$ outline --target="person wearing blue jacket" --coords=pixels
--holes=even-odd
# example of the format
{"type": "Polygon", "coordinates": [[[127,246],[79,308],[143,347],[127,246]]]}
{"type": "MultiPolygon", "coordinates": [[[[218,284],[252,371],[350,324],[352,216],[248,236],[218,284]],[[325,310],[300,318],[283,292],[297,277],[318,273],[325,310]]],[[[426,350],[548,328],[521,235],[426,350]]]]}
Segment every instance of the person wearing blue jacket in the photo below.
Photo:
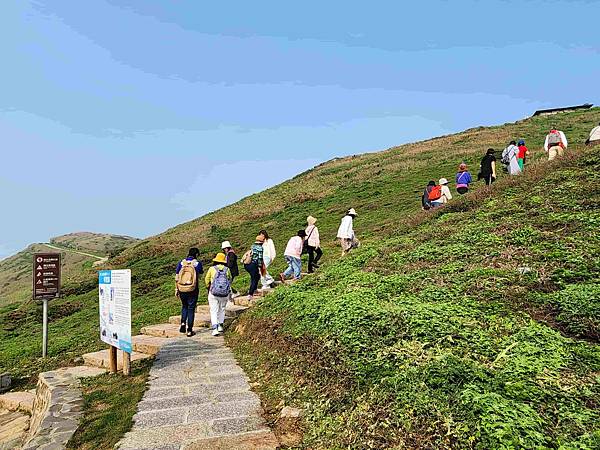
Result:
{"type": "Polygon", "coordinates": [[[469,185],[472,181],[472,177],[470,173],[467,169],[467,166],[464,162],[459,165],[458,171],[456,175],[456,188],[458,193],[462,195],[469,191],[469,185]]]}

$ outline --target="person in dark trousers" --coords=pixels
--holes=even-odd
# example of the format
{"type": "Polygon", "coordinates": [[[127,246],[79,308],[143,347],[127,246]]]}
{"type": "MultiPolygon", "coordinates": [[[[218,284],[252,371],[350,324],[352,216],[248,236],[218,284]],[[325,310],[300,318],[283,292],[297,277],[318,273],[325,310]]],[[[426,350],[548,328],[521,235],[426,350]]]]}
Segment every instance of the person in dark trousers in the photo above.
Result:
{"type": "Polygon", "coordinates": [[[495,181],[497,177],[496,172],[496,159],[494,155],[496,151],[492,148],[489,148],[484,156],[481,161],[480,171],[478,175],[478,179],[483,179],[486,185],[491,185],[495,181]]]}
{"type": "Polygon", "coordinates": [[[187,257],[178,263],[176,270],[176,296],[180,298],[182,304],[180,333],[186,333],[187,329],[187,336],[190,337],[194,335],[193,328],[196,308],[199,292],[199,277],[203,272],[203,268],[201,262],[197,259],[200,253],[198,249],[194,247],[189,249],[187,257]]]}
{"type": "Polygon", "coordinates": [[[250,252],[250,262],[248,263],[244,262],[244,269],[250,274],[251,280],[250,286],[248,294],[248,299],[251,299],[256,291],[261,277],[261,269],[263,265],[263,244],[266,238],[262,235],[258,235],[255,240],[255,242],[252,246],[250,252]]]}
{"type": "Polygon", "coordinates": [[[432,201],[429,197],[432,190],[436,185],[435,181],[431,180],[425,188],[421,197],[422,203],[422,208],[423,210],[427,210],[431,209],[435,206],[432,201]]]}
{"type": "Polygon", "coordinates": [[[237,262],[238,258],[229,241],[224,241],[221,245],[222,250],[225,252],[227,261],[226,266],[230,269],[231,279],[232,283],[235,277],[239,276],[239,270],[237,262]]]}
{"type": "Polygon", "coordinates": [[[308,273],[313,273],[315,268],[319,268],[318,262],[324,253],[320,247],[320,240],[319,231],[315,224],[317,220],[314,216],[307,216],[307,223],[308,225],[305,231],[307,237],[306,242],[306,247],[309,258],[308,261],[308,273]]]}

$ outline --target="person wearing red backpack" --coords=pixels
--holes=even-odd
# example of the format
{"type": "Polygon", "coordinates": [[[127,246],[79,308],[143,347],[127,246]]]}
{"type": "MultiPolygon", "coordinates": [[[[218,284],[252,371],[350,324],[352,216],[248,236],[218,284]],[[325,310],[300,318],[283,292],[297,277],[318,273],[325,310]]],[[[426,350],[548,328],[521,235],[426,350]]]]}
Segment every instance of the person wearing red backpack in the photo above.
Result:
{"type": "Polygon", "coordinates": [[[422,209],[427,210],[431,209],[437,206],[435,201],[440,199],[442,195],[442,186],[436,185],[435,181],[431,180],[428,184],[424,190],[421,198],[422,200],[422,209]]]}
{"type": "Polygon", "coordinates": [[[545,139],[544,145],[544,149],[548,154],[548,161],[554,160],[557,156],[561,157],[567,148],[568,144],[567,139],[563,131],[558,130],[553,126],[548,134],[545,139]]]}
{"type": "Polygon", "coordinates": [[[180,333],[186,333],[186,324],[187,326],[187,336],[190,337],[194,335],[193,328],[194,323],[195,311],[199,293],[199,288],[198,281],[199,275],[203,273],[203,268],[201,262],[197,259],[200,253],[199,249],[194,247],[189,249],[187,257],[178,263],[175,276],[176,286],[176,296],[180,298],[182,304],[180,333]]]}

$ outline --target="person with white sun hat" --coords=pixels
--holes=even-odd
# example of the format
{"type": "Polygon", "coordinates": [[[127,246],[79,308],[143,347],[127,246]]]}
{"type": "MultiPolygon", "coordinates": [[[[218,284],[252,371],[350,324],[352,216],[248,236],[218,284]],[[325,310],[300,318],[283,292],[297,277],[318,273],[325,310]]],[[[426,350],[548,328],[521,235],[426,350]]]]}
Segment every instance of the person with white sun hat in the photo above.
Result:
{"type": "Polygon", "coordinates": [[[361,244],[356,238],[353,227],[353,220],[357,215],[357,214],[354,208],[350,208],[342,219],[341,223],[338,229],[337,236],[340,240],[342,248],[342,257],[352,249],[356,248],[361,244]]]}

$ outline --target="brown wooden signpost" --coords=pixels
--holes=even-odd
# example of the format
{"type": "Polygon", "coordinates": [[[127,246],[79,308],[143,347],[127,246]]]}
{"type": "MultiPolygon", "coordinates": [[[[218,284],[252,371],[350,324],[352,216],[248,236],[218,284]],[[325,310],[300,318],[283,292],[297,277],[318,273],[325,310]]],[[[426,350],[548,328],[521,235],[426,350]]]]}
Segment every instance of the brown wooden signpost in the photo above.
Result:
{"type": "Polygon", "coordinates": [[[60,297],[61,265],[61,257],[60,253],[35,253],[33,257],[33,300],[43,300],[43,337],[42,356],[47,357],[48,331],[48,300],[60,297]]]}

